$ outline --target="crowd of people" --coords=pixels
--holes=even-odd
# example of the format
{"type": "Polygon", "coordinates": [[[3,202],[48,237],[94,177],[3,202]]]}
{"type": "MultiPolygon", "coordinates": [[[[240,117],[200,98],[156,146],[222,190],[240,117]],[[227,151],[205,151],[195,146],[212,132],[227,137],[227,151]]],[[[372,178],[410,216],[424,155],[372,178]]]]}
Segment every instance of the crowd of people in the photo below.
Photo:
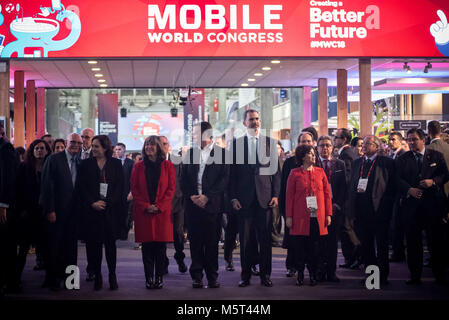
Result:
{"type": "Polygon", "coordinates": [[[113,146],[107,135],[95,135],[90,128],[53,141],[49,134],[33,141],[25,151],[15,150],[9,142],[4,129],[0,126],[0,294],[21,292],[21,279],[29,249],[34,246],[36,254],[36,270],[45,269],[45,280],[41,287],[57,291],[65,283],[67,266],[77,264],[79,240],[84,242],[87,257],[86,280],[92,281],[95,291],[104,288],[101,267],[104,246],[110,290],[118,290],[119,284],[116,273],[117,252],[116,240],[127,240],[129,232],[134,225],[135,242],[141,245],[146,289],[160,289],[164,287],[163,277],[168,271],[167,243],[174,243],[174,258],[181,273],[190,272],[193,288],[220,288],[218,256],[220,235],[224,226],[224,256],[227,271],[234,271],[233,254],[239,236],[241,273],[239,287],[250,286],[252,276],[258,276],[262,286],[271,287],[272,246],[282,245],[287,251],[285,258],[286,277],[296,277],[296,285],[303,286],[306,266],[311,286],[324,281],[341,282],[336,273],[339,242],[345,262],[338,267],[359,270],[370,265],[379,266],[381,286],[388,286],[389,262],[407,262],[410,275],[407,285],[420,285],[424,263],[430,263],[437,284],[447,285],[449,246],[449,170],[449,144],[443,140],[440,124],[436,121],[429,122],[427,135],[422,129],[409,129],[404,138],[399,131],[392,131],[384,141],[373,135],[353,138],[349,129],[339,128],[333,137],[325,135],[319,137],[314,127],[304,128],[298,138],[298,147],[287,155],[279,142],[261,133],[261,121],[257,110],[246,110],[243,123],[247,130],[244,136],[227,140],[225,136],[214,137],[212,127],[208,122],[201,122],[193,127],[193,147],[173,152],[167,137],[153,135],[146,138],[141,153],[126,154],[126,147],[122,142],[113,146]],[[185,231],[189,240],[191,263],[188,269],[184,261],[185,231]],[[424,261],[423,242],[430,252],[430,261],[424,261]]]}

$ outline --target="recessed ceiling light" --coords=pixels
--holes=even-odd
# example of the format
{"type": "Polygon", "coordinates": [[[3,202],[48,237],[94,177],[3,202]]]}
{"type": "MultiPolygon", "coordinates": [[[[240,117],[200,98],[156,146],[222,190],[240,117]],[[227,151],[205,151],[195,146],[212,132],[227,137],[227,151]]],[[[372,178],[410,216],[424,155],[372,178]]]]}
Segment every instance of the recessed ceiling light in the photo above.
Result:
{"type": "Polygon", "coordinates": [[[90,69],[93,71],[101,71],[101,68],[96,67],[94,68],[90,69]]]}
{"type": "Polygon", "coordinates": [[[99,83],[103,83],[107,81],[104,79],[99,79],[97,80],[99,83]]]}
{"type": "Polygon", "coordinates": [[[253,82],[257,80],[253,78],[249,78],[248,80],[249,82],[253,82]]]}
{"type": "Polygon", "coordinates": [[[241,86],[243,87],[247,87],[250,86],[246,83],[242,83],[241,86]]]}
{"type": "Polygon", "coordinates": [[[267,71],[271,70],[271,67],[268,67],[266,66],[262,68],[262,70],[267,71]]]}
{"type": "Polygon", "coordinates": [[[259,77],[264,75],[261,73],[255,73],[254,76],[259,77]]]}
{"type": "Polygon", "coordinates": [[[106,84],[100,84],[100,87],[108,87],[108,85],[106,84]]]}
{"type": "Polygon", "coordinates": [[[279,60],[272,60],[271,63],[274,64],[279,64],[282,62],[279,60]]]}
{"type": "Polygon", "coordinates": [[[99,62],[92,60],[87,62],[89,63],[87,64],[96,64],[99,62]]]}
{"type": "Polygon", "coordinates": [[[94,76],[99,78],[103,77],[103,74],[95,74],[94,76]]]}

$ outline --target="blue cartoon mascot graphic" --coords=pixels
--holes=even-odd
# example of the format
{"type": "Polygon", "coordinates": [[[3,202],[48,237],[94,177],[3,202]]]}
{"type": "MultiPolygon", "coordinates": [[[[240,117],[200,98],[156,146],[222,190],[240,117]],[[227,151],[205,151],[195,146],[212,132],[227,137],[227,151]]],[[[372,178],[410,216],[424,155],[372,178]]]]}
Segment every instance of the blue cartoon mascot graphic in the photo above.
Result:
{"type": "Polygon", "coordinates": [[[440,20],[430,26],[430,31],[431,35],[435,38],[436,45],[439,51],[445,56],[449,56],[449,28],[448,21],[445,14],[442,10],[437,10],[437,14],[440,20]]]}
{"type": "MultiPolygon", "coordinates": [[[[18,57],[25,57],[25,48],[42,48],[42,53],[43,57],[48,57],[48,53],[54,51],[61,51],[71,47],[76,43],[80,36],[81,32],[81,23],[77,14],[69,10],[66,10],[63,4],[58,0],[52,0],[52,8],[40,7],[41,12],[32,17],[25,17],[17,18],[10,23],[10,32],[18,40],[8,43],[1,52],[1,58],[9,58],[16,52],[18,57]],[[53,40],[54,37],[57,36],[60,30],[60,25],[67,18],[71,24],[71,29],[69,35],[65,38],[61,40],[53,40]],[[56,13],[55,19],[49,18],[56,13]]],[[[33,57],[41,57],[40,50],[34,51],[33,57]]],[[[0,15],[0,20],[4,17],[0,15]]]]}

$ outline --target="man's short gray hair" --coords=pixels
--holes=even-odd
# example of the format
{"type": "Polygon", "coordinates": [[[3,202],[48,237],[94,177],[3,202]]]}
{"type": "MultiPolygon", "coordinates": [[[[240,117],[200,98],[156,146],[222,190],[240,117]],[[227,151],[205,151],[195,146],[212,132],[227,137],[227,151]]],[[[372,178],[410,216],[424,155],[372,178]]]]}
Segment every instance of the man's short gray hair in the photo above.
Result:
{"type": "Polygon", "coordinates": [[[333,140],[332,137],[331,137],[328,135],[323,135],[319,137],[317,141],[317,145],[319,145],[320,141],[325,140],[330,140],[332,144],[333,140]]]}

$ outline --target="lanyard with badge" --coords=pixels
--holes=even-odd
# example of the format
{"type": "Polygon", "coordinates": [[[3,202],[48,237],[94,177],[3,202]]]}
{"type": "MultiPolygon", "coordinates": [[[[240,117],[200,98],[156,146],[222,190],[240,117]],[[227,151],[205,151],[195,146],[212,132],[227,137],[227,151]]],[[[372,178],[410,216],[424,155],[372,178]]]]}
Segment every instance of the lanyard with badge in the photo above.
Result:
{"type": "Polygon", "coordinates": [[[318,208],[317,204],[317,200],[316,196],[313,195],[312,174],[313,168],[312,170],[308,170],[309,180],[309,185],[308,183],[309,190],[308,194],[310,195],[306,197],[306,205],[307,209],[309,209],[311,218],[315,218],[317,217],[317,213],[316,213],[318,208]]]}
{"type": "Polygon", "coordinates": [[[377,156],[373,161],[369,170],[368,174],[366,178],[363,178],[363,171],[365,160],[365,158],[363,158],[360,172],[360,176],[357,188],[357,192],[359,193],[363,193],[366,191],[368,183],[368,180],[374,165],[377,159],[377,156]]]}
{"type": "Polygon", "coordinates": [[[105,171],[103,171],[103,181],[104,182],[100,183],[100,196],[102,200],[105,200],[107,197],[108,183],[107,185],[106,180],[105,171]]]}

